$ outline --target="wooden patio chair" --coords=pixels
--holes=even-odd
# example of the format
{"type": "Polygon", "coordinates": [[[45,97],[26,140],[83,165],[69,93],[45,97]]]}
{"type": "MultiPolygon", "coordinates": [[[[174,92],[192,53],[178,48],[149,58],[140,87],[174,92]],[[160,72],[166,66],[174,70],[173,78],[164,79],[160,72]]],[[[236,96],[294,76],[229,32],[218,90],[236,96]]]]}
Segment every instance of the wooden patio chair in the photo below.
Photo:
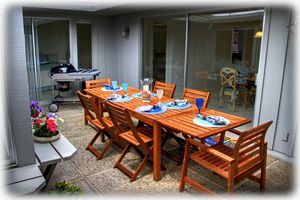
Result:
{"type": "MultiPolygon", "coordinates": [[[[203,108],[207,108],[208,103],[210,99],[210,92],[205,92],[188,88],[185,88],[182,97],[182,99],[186,99],[191,103],[196,104],[196,99],[198,98],[202,98],[204,99],[203,108]]],[[[167,141],[167,140],[172,138],[179,144],[181,149],[184,149],[185,144],[187,136],[183,134],[183,138],[177,135],[181,133],[177,133],[170,130],[168,130],[168,134],[166,134],[166,138],[162,141],[162,146],[164,146],[167,141]]],[[[173,155],[163,149],[162,148],[163,153],[168,157],[173,160],[177,162],[177,165],[180,165],[182,162],[182,154],[181,156],[175,155],[173,155]]]]}
{"type": "Polygon", "coordinates": [[[173,98],[176,87],[176,84],[168,83],[157,81],[156,80],[153,90],[153,91],[155,94],[157,89],[161,89],[165,92],[163,92],[163,96],[170,97],[168,98],[173,98]]]}
{"type": "Polygon", "coordinates": [[[106,84],[111,85],[111,79],[109,78],[107,79],[101,79],[91,80],[87,80],[85,81],[86,87],[86,89],[98,88],[106,86],[104,85],[106,84]]]}
{"type": "MultiPolygon", "coordinates": [[[[85,88],[87,89],[100,88],[105,86],[105,84],[111,85],[111,79],[109,78],[105,79],[101,79],[91,80],[86,80],[85,83],[85,88]]],[[[107,112],[107,110],[103,104],[101,102],[101,104],[97,101],[96,103],[99,107],[99,111],[102,117],[104,112],[107,112]]],[[[86,126],[87,125],[87,121],[85,121],[86,126]]]]}
{"type": "Polygon", "coordinates": [[[273,123],[270,121],[246,131],[242,132],[233,129],[234,133],[240,135],[233,149],[226,146],[222,142],[216,145],[209,147],[202,143],[191,138],[187,139],[184,156],[179,191],[183,191],[186,183],[198,190],[205,192],[212,193],[211,191],[191,178],[187,176],[188,163],[189,159],[221,176],[227,180],[227,188],[228,192],[233,192],[235,183],[245,178],[247,178],[260,184],[260,190],[263,191],[265,187],[266,168],[267,148],[267,144],[265,141],[265,135],[269,127],[273,123]],[[199,151],[190,154],[190,148],[192,144],[199,148],[199,151]],[[252,174],[258,170],[260,170],[260,177],[255,176],[252,174]]]}
{"type": "Polygon", "coordinates": [[[225,67],[220,70],[221,88],[219,96],[219,107],[221,107],[223,101],[223,97],[225,96],[229,96],[231,97],[232,107],[233,112],[235,112],[235,107],[237,96],[244,97],[244,102],[246,106],[247,101],[248,91],[246,87],[238,87],[236,83],[237,81],[238,72],[233,68],[225,67]]]}
{"type": "Polygon", "coordinates": [[[119,169],[128,176],[130,177],[130,182],[135,181],[139,173],[142,169],[150,157],[152,157],[152,145],[153,141],[152,136],[152,128],[148,126],[144,126],[137,128],[134,125],[127,109],[120,107],[117,105],[106,101],[105,104],[107,106],[108,112],[111,118],[114,125],[119,132],[119,136],[123,139],[129,143],[125,148],[120,157],[115,164],[114,167],[119,169]],[[134,172],[131,171],[123,165],[121,163],[124,158],[129,151],[131,147],[135,147],[141,150],[143,155],[143,159],[134,172]],[[125,132],[120,126],[120,124],[127,126],[131,129],[125,132]]]}
{"type": "Polygon", "coordinates": [[[88,145],[86,149],[90,151],[96,156],[98,160],[103,158],[104,155],[113,142],[115,138],[112,128],[113,128],[113,124],[109,116],[103,117],[101,117],[95,98],[89,95],[83,95],[80,91],[76,91],[79,98],[84,109],[85,116],[85,120],[89,122],[95,126],[97,130],[96,134],[93,138],[88,145]],[[96,140],[100,135],[101,137],[101,141],[105,143],[105,134],[109,139],[109,140],[105,145],[102,151],[102,152],[97,151],[93,146],[96,140]]]}

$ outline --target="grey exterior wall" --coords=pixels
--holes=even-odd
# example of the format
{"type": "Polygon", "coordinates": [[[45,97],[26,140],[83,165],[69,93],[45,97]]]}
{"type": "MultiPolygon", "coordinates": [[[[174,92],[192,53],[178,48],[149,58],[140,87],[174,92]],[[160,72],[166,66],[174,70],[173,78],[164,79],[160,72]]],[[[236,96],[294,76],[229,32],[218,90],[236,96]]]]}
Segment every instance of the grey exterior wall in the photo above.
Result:
{"type": "Polygon", "coordinates": [[[107,77],[111,78],[120,82],[126,82],[133,86],[137,87],[139,86],[138,81],[141,76],[141,55],[142,51],[141,46],[141,25],[139,17],[129,16],[118,16],[110,18],[104,17],[99,17],[93,20],[92,27],[93,40],[92,44],[93,54],[93,66],[97,66],[98,69],[102,72],[99,78],[107,77]],[[125,39],[121,34],[121,30],[125,25],[129,26],[130,30],[129,36],[125,39]],[[127,18],[125,23],[124,18],[127,18]]]}
{"type": "Polygon", "coordinates": [[[266,139],[268,143],[268,148],[291,156],[293,147],[293,138],[296,133],[295,121],[294,114],[296,105],[292,102],[293,96],[291,94],[296,92],[296,87],[291,87],[293,82],[293,73],[295,73],[292,60],[293,48],[288,51],[289,27],[291,15],[291,10],[280,8],[272,8],[267,10],[266,17],[266,30],[263,36],[268,39],[262,42],[262,54],[260,60],[260,62],[257,93],[254,124],[260,124],[273,119],[273,123],[266,136],[266,139]],[[289,133],[290,141],[284,143],[287,133],[289,133]]]}
{"type": "Polygon", "coordinates": [[[21,7],[12,7],[7,10],[6,14],[5,35],[5,42],[6,52],[4,64],[6,69],[7,93],[6,100],[7,104],[8,122],[10,125],[16,150],[17,163],[20,167],[36,163],[35,162],[34,149],[32,135],[31,122],[29,108],[29,94],[26,64],[25,49],[25,44],[22,9],[21,7]]]}

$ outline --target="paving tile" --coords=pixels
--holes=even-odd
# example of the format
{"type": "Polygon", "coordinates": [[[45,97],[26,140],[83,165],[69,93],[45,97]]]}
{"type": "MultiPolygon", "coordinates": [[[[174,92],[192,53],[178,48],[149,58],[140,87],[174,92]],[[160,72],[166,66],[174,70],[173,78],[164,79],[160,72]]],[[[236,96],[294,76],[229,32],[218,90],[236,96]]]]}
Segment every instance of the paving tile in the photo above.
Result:
{"type": "Polygon", "coordinates": [[[52,186],[53,185],[57,182],[66,181],[68,181],[80,178],[81,177],[80,175],[73,166],[71,162],[72,161],[66,161],[58,163],[49,181],[48,186],[52,186]]]}
{"type": "MultiPolygon", "coordinates": [[[[46,191],[50,189],[56,181],[70,181],[83,189],[84,194],[108,197],[138,196],[163,197],[175,197],[180,198],[193,197],[198,198],[200,194],[202,198],[204,194],[199,192],[187,185],[181,194],[178,190],[182,166],[177,166],[176,162],[162,155],[162,163],[167,169],[162,172],[162,180],[158,182],[153,180],[152,164],[150,161],[141,172],[136,181],[130,183],[129,178],[119,170],[112,168],[122,151],[119,147],[113,144],[105,156],[102,160],[97,160],[93,154],[85,149],[88,144],[97,132],[90,126],[84,125],[83,114],[83,110],[80,104],[65,105],[61,105],[58,113],[65,121],[61,126],[61,131],[78,150],[74,158],[70,161],[59,163],[52,176],[46,191]]],[[[267,163],[266,194],[289,194],[293,192],[294,184],[293,176],[295,176],[292,166],[287,163],[282,162],[271,156],[268,156],[267,163]]],[[[191,161],[189,163],[189,175],[211,190],[223,195],[226,190],[226,180],[191,161]]],[[[236,185],[235,190],[238,196],[261,195],[258,184],[247,179],[236,185]]],[[[133,151],[126,155],[123,163],[131,169],[135,169],[141,158],[133,151]]],[[[178,149],[177,143],[171,138],[163,148],[176,155],[182,154],[182,150],[178,149]]],[[[95,148],[101,150],[105,145],[98,139],[95,143],[95,148]]]]}
{"type": "MultiPolygon", "coordinates": [[[[80,146],[77,153],[73,159],[72,158],[72,162],[84,175],[88,175],[109,169],[111,169],[114,165],[116,161],[119,157],[121,155],[121,151],[122,151],[119,147],[113,144],[108,150],[104,156],[101,160],[97,160],[97,158],[89,151],[85,149],[86,145],[83,145],[78,143],[82,143],[82,139],[77,139],[79,140],[73,143],[75,143],[80,145],[77,146],[80,146]]],[[[141,158],[138,156],[132,153],[128,153],[126,157],[124,159],[124,163],[128,163],[133,162],[141,158]]],[[[96,147],[94,148],[102,150],[104,146],[102,143],[94,146],[96,147]]]]}
{"type": "Polygon", "coordinates": [[[71,182],[71,183],[81,188],[82,193],[85,195],[99,195],[97,191],[93,190],[93,188],[83,179],[78,179],[71,182]]]}
{"type": "Polygon", "coordinates": [[[269,167],[267,171],[266,182],[273,186],[269,191],[272,192],[280,192],[285,191],[290,192],[294,189],[295,183],[294,185],[295,180],[294,179],[295,175],[293,167],[289,164],[282,161],[274,163],[271,167],[269,167]]]}

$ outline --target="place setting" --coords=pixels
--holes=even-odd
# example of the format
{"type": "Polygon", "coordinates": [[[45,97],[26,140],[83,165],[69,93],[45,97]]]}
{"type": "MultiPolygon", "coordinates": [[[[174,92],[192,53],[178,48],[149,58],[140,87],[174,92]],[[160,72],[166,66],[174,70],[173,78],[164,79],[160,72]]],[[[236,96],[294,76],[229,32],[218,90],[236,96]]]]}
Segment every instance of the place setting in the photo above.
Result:
{"type": "Polygon", "coordinates": [[[203,106],[204,100],[203,98],[197,98],[196,100],[196,104],[198,109],[198,113],[197,113],[195,118],[193,119],[193,123],[200,126],[213,128],[217,128],[227,126],[230,124],[230,120],[222,116],[218,116],[201,114],[201,112],[200,111],[203,106]]]}
{"type": "Polygon", "coordinates": [[[173,101],[165,103],[165,104],[167,107],[169,109],[179,110],[184,109],[191,107],[191,104],[186,100],[188,99],[176,99],[173,101]]]}
{"type": "Polygon", "coordinates": [[[161,114],[167,111],[167,110],[166,106],[165,106],[161,104],[156,104],[152,105],[148,105],[140,106],[135,109],[135,111],[145,114],[161,114]]]}
{"type": "Polygon", "coordinates": [[[109,97],[107,99],[108,101],[113,102],[127,102],[132,100],[134,98],[126,94],[127,89],[128,87],[128,83],[124,83],[123,82],[122,87],[124,93],[123,95],[115,93],[114,93],[109,97]]]}
{"type": "Polygon", "coordinates": [[[115,92],[123,90],[123,88],[119,86],[118,87],[118,82],[116,81],[112,81],[112,85],[106,84],[105,85],[105,86],[101,88],[102,91],[113,92],[115,92]]]}

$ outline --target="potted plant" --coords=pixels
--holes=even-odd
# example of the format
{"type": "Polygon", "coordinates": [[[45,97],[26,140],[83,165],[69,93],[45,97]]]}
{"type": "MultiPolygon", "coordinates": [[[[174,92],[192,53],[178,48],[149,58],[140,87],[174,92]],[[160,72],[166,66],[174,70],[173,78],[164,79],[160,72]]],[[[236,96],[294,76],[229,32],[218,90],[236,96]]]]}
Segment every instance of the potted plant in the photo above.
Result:
{"type": "Polygon", "coordinates": [[[63,122],[63,120],[53,113],[47,113],[43,111],[42,107],[39,106],[36,101],[32,101],[30,105],[32,123],[33,135],[34,140],[37,142],[51,142],[56,140],[59,139],[60,135],[58,128],[58,121],[63,122]]]}

